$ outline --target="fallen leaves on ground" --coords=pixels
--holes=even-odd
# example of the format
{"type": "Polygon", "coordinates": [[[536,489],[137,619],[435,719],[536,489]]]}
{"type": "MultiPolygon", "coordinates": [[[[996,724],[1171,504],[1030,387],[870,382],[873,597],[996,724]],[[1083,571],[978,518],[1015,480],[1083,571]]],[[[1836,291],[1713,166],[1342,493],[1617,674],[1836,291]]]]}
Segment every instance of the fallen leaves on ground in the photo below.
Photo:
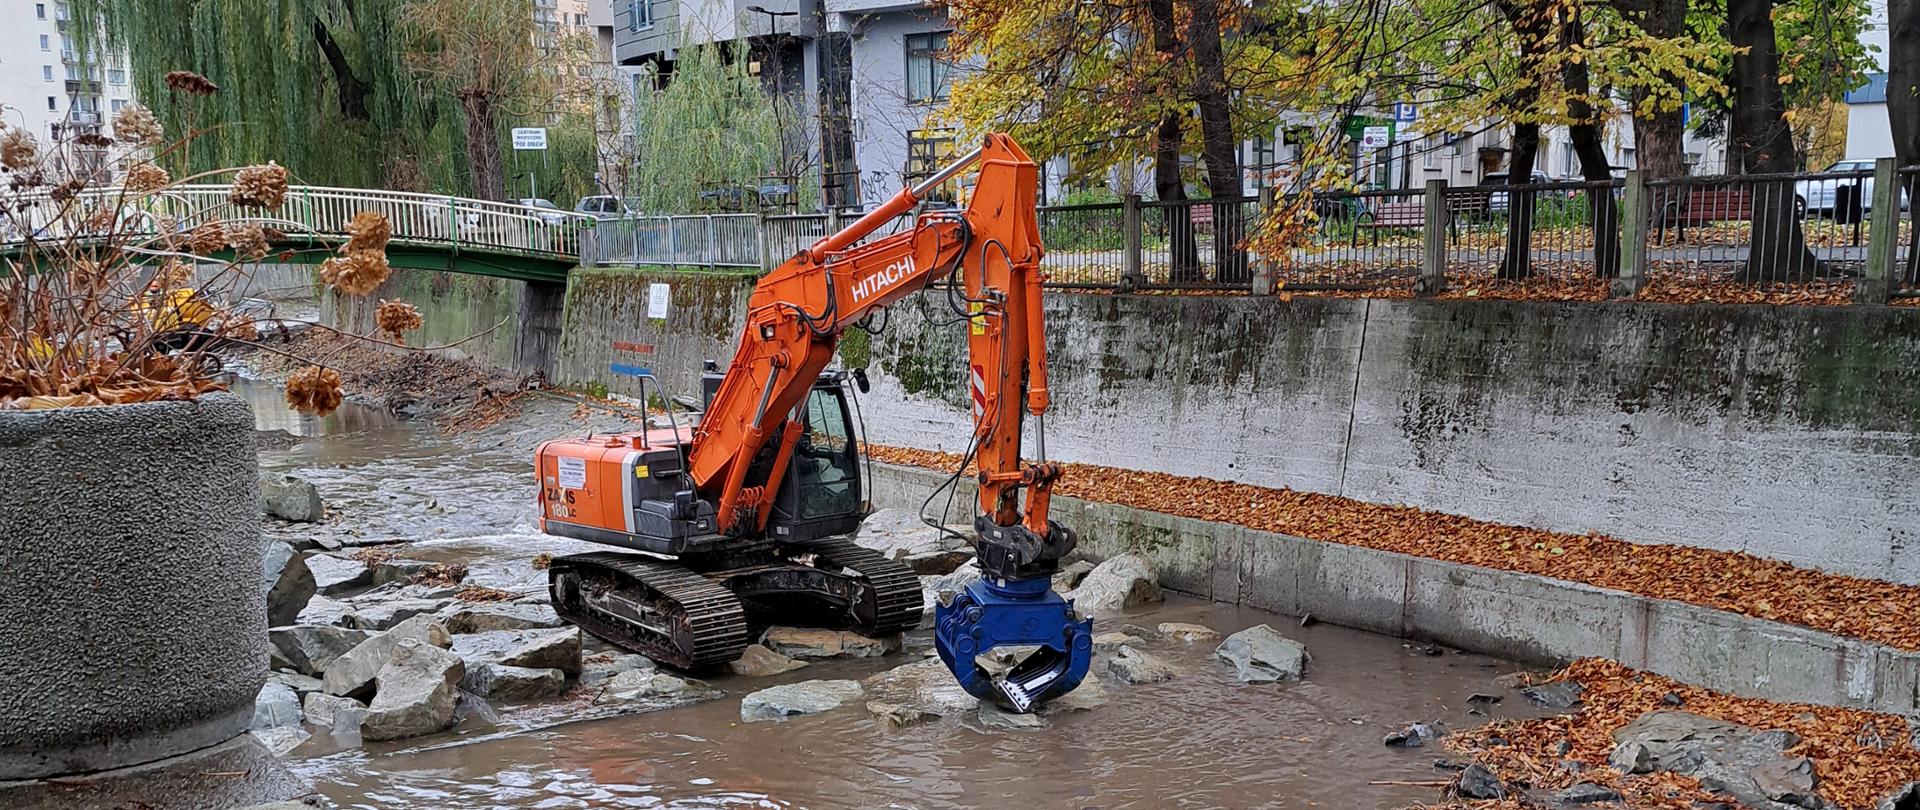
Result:
{"type": "Polygon", "coordinates": [[[1615,744],[1612,734],[1648,712],[1683,711],[1764,730],[1787,729],[1801,740],[1785,753],[1813,760],[1820,794],[1846,808],[1866,808],[1907,783],[1920,778],[1920,753],[1912,745],[1907,722],[1899,716],[1807,704],[1780,703],[1726,695],[1600,659],[1581,659],[1553,676],[1550,680],[1580,682],[1582,707],[1575,714],[1528,720],[1502,720],[1447,738],[1448,748],[1472,755],[1507,781],[1525,781],[1537,788],[1559,790],[1584,781],[1620,789],[1633,807],[1694,810],[1694,802],[1715,800],[1694,778],[1672,774],[1624,776],[1606,765],[1615,744]],[[1591,766],[1577,775],[1558,766],[1565,759],[1591,766]],[[1669,694],[1678,698],[1679,706],[1668,704],[1669,694]]]}
{"type": "MultiPolygon", "coordinates": [[[[1453,562],[1540,575],[1814,628],[1910,651],[1920,651],[1920,588],[1811,570],[1747,554],[1674,545],[1638,544],[1599,534],[1575,535],[1496,523],[1405,506],[1373,504],[1341,497],[1208,479],[1083,464],[1065,464],[1065,474],[1053,489],[1058,494],[1198,519],[1229,522],[1254,529],[1453,562]]],[[[874,445],[868,449],[877,461],[951,471],[962,461],[957,454],[874,445]]]]}
{"type": "Polygon", "coordinates": [[[508,601],[516,598],[520,595],[514,592],[485,586],[470,585],[463,588],[455,594],[455,598],[463,602],[478,603],[508,601]]]}
{"type": "Polygon", "coordinates": [[[413,584],[446,587],[458,584],[464,580],[468,572],[468,566],[464,563],[434,563],[426,566],[412,574],[408,580],[413,584]]]}
{"type": "Polygon", "coordinates": [[[356,550],[351,554],[351,558],[360,562],[370,569],[374,568],[397,557],[397,552],[389,548],[377,547],[369,547],[356,550]]]}

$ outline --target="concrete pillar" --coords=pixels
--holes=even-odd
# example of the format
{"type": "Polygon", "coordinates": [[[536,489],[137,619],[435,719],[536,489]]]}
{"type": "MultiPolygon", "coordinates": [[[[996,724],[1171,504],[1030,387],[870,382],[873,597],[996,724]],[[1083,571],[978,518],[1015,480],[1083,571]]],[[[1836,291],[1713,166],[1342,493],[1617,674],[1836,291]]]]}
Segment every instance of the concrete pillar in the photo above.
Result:
{"type": "Polygon", "coordinates": [[[1422,275],[1415,287],[1418,295],[1435,295],[1445,289],[1446,240],[1449,221],[1449,215],[1445,198],[1447,183],[1443,178],[1426,181],[1424,196],[1424,225],[1422,275]]]}
{"type": "Polygon", "coordinates": [[[1872,206],[1869,222],[1870,228],[1867,265],[1864,277],[1856,287],[1856,301],[1860,303],[1889,304],[1898,273],[1899,212],[1900,182],[1895,158],[1883,158],[1876,161],[1872,206]]]}
{"type": "MultiPolygon", "coordinates": [[[[1252,281],[1252,295],[1271,295],[1274,291],[1274,283],[1278,267],[1279,257],[1270,253],[1259,258],[1254,267],[1254,273],[1252,281]]],[[[1258,191],[1258,201],[1252,227],[1255,232],[1266,227],[1267,217],[1271,216],[1276,202],[1275,188],[1263,185],[1258,191]]]]}
{"type": "Polygon", "coordinates": [[[1650,198],[1646,187],[1645,176],[1641,170],[1634,169],[1627,172],[1622,205],[1620,264],[1618,275],[1611,285],[1610,296],[1617,298],[1630,298],[1637,294],[1646,284],[1649,261],[1649,244],[1651,213],[1650,198]]]}
{"type": "Polygon", "coordinates": [[[515,346],[513,370],[522,374],[537,373],[547,380],[554,379],[556,357],[563,325],[566,284],[561,282],[539,281],[528,281],[524,284],[516,310],[516,320],[520,327],[515,346]]]}
{"type": "Polygon", "coordinates": [[[1128,194],[1123,197],[1123,232],[1124,236],[1123,261],[1123,274],[1119,285],[1123,291],[1135,289],[1145,284],[1142,262],[1143,236],[1142,197],[1137,194],[1128,194]]]}

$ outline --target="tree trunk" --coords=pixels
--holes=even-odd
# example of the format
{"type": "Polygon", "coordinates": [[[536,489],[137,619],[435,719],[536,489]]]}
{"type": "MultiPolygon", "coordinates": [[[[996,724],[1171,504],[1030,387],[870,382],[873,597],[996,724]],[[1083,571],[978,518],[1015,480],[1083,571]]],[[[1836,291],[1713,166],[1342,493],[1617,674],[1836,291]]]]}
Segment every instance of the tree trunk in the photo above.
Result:
{"type": "MultiPolygon", "coordinates": [[[[1580,162],[1582,178],[1589,182],[1608,182],[1612,180],[1612,169],[1603,145],[1603,124],[1593,109],[1588,97],[1591,91],[1590,73],[1586,61],[1568,64],[1564,69],[1564,84],[1568,93],[1569,135],[1580,162]]],[[[1598,278],[1606,279],[1618,276],[1620,252],[1620,234],[1618,209],[1609,189],[1590,189],[1585,192],[1589,205],[1592,236],[1594,271],[1598,278]]],[[[1569,20],[1563,30],[1564,44],[1570,48],[1584,41],[1584,24],[1576,17],[1569,20]]]]}
{"type": "MultiPolygon", "coordinates": [[[[1685,153],[1686,122],[1684,108],[1641,110],[1650,95],[1644,90],[1635,90],[1632,95],[1634,141],[1636,149],[1636,167],[1647,179],[1665,179],[1685,176],[1688,172],[1685,153]]],[[[1615,9],[1649,35],[1662,38],[1673,38],[1686,35],[1687,0],[1615,0],[1615,9]]],[[[1664,227],[1667,211],[1676,210],[1680,195],[1674,186],[1658,186],[1650,189],[1649,209],[1653,212],[1656,228],[1664,227]]],[[[1671,72],[1661,72],[1657,78],[1677,89],[1684,99],[1686,89],[1671,72]]]]}
{"type": "MultiPolygon", "coordinates": [[[[1896,161],[1902,169],[1920,167],[1920,0],[1888,0],[1889,40],[1889,68],[1888,103],[1896,161]]],[[[1904,287],[1920,287],[1920,222],[1915,222],[1903,275],[1904,287]]],[[[1909,176],[1905,188],[1908,204],[1920,203],[1920,172],[1909,176]]]]}
{"type": "Polygon", "coordinates": [[[506,200],[501,152],[495,122],[491,96],[485,93],[464,91],[457,94],[464,114],[467,155],[472,178],[472,193],[477,198],[491,200],[506,200]]]}
{"type": "Polygon", "coordinates": [[[1251,281],[1250,267],[1242,244],[1245,236],[1242,208],[1238,200],[1243,194],[1237,142],[1232,126],[1230,100],[1226,82],[1219,3],[1224,0],[1193,0],[1189,34],[1195,66],[1194,98],[1199,111],[1209,194],[1216,201],[1213,206],[1215,281],[1222,284],[1245,284],[1251,281]]]}
{"type": "MultiPolygon", "coordinates": [[[[1531,263],[1531,235],[1535,211],[1534,192],[1513,190],[1507,193],[1507,220],[1505,253],[1498,275],[1501,279],[1518,280],[1530,277],[1533,271],[1531,263]]],[[[1531,183],[1534,163],[1539,149],[1540,133],[1538,124],[1522,123],[1515,126],[1512,148],[1509,155],[1507,184],[1511,187],[1531,183]]]]}
{"type": "Polygon", "coordinates": [[[355,74],[343,50],[322,21],[316,17],[312,24],[312,35],[327,61],[335,81],[339,107],[342,115],[349,120],[366,121],[370,118],[368,100],[371,94],[371,86],[355,74]]]}
{"type": "MultiPolygon", "coordinates": [[[[1179,202],[1187,199],[1181,175],[1180,152],[1184,135],[1182,113],[1176,109],[1163,114],[1155,130],[1154,143],[1154,180],[1157,200],[1164,202],[1179,202]]],[[[1161,206],[1169,244],[1170,282],[1190,282],[1203,281],[1190,208],[1182,205],[1161,206]]],[[[1180,57],[1181,44],[1177,36],[1173,0],[1148,0],[1154,51],[1163,56],[1163,69],[1173,72],[1180,57]]]]}
{"type": "MultiPolygon", "coordinates": [[[[1771,14],[1772,0],[1727,0],[1727,35],[1736,52],[1733,61],[1733,101],[1730,148],[1736,165],[1743,174],[1795,172],[1800,168],[1792,131],[1785,118],[1786,104],[1779,80],[1779,56],[1771,14]]],[[[1789,181],[1748,184],[1752,199],[1752,230],[1747,261],[1737,279],[1747,283],[1801,280],[1820,274],[1826,267],[1812,255],[1802,232],[1794,186],[1789,181]]]]}

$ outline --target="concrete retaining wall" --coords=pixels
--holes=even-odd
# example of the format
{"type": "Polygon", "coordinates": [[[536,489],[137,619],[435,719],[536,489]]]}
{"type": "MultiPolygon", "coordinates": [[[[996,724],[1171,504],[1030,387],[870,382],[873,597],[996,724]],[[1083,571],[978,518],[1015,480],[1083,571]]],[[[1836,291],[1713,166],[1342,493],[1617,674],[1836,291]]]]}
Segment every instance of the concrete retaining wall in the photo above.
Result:
{"type": "Polygon", "coordinates": [[[380,300],[401,300],[415,305],[423,315],[424,327],[407,335],[408,344],[418,346],[444,344],[481,334],[476,338],[446,350],[447,354],[522,372],[538,370],[521,366],[517,356],[522,333],[521,301],[527,292],[527,282],[438,271],[395,269],[385,283],[366,296],[348,296],[330,289],[320,295],[322,323],[360,334],[375,332],[374,313],[380,300]]]}
{"type": "Polygon", "coordinates": [[[702,362],[712,358],[724,367],[734,354],[744,322],[747,299],[758,278],[742,273],[656,268],[595,268],[575,270],[569,277],[560,349],[552,379],[562,384],[586,387],[604,386],[608,391],[632,396],[640,394],[638,379],[630,373],[642,368],[651,370],[672,394],[698,398],[702,362]],[[651,289],[657,284],[667,285],[667,318],[649,318],[651,289]]]}
{"type": "MultiPolygon", "coordinates": [[[[1911,497],[1920,475],[1920,311],[1865,307],[1800,308],[1500,302],[1053,295],[1048,301],[1052,400],[1046,444],[1051,458],[1337,494],[1561,531],[1742,551],[1821,569],[1920,584],[1920,501],[1911,497]]],[[[877,442],[960,452],[971,432],[963,388],[964,332],[951,326],[943,303],[924,297],[896,306],[891,329],[870,344],[875,393],[865,400],[867,423],[877,442]]]]}
{"type": "MultiPolygon", "coordinates": [[[[1534,576],[1325,542],[1055,495],[1051,516],[1078,531],[1083,552],[1098,559],[1130,551],[1155,562],[1164,587],[1180,592],[1381,633],[1430,641],[1466,650],[1533,663],[1556,664],[1594,655],[1727,693],[1779,701],[1806,702],[1903,714],[1920,708],[1920,655],[1817,631],[1687,604],[1534,576]]],[[[875,463],[871,499],[880,508],[917,509],[948,476],[936,471],[875,463]]],[[[970,481],[961,480],[949,522],[969,520],[975,494],[970,481]]]]}
{"type": "Polygon", "coordinates": [[[8,635],[0,661],[0,781],[114,768],[185,753],[225,741],[246,730],[267,669],[267,645],[253,417],[241,398],[217,393],[200,401],[0,413],[0,595],[0,624],[8,635]]]}

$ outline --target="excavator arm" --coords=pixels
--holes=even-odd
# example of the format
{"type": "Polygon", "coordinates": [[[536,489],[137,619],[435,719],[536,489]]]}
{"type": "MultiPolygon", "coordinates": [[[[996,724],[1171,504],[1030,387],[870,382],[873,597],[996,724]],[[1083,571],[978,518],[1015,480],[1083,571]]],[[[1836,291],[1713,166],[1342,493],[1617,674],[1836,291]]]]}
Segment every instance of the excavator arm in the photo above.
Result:
{"type": "Polygon", "coordinates": [[[749,299],[748,321],[731,362],[694,435],[688,468],[695,487],[713,506],[720,531],[742,537],[763,531],[802,425],[787,423],[833,356],[842,334],[877,311],[958,271],[969,350],[967,376],[974,426],[972,457],[978,468],[979,505],[973,541],[983,579],[960,592],[943,594],[936,610],[936,642],[944,661],[970,693],[1024,710],[1078,686],[1091,658],[1091,625],[1050,589],[1051,577],[1075,543],[1073,532],[1048,519],[1048,495],[1061,469],[1045,460],[1043,437],[1036,444],[1038,463],[1021,460],[1025,418],[1034,418],[1037,438],[1049,404],[1042,300],[1041,243],[1036,217],[1037,167],[1008,135],[990,134],[979,148],[791,258],[760,281],[749,299]],[[861,244],[861,240],[916,209],[931,191],[975,164],[980,171],[966,210],[921,212],[910,229],[861,244]],[[1038,647],[1041,651],[1005,670],[986,661],[994,647],[1038,647]],[[754,465],[774,437],[782,437],[771,465],[754,465]]]}

